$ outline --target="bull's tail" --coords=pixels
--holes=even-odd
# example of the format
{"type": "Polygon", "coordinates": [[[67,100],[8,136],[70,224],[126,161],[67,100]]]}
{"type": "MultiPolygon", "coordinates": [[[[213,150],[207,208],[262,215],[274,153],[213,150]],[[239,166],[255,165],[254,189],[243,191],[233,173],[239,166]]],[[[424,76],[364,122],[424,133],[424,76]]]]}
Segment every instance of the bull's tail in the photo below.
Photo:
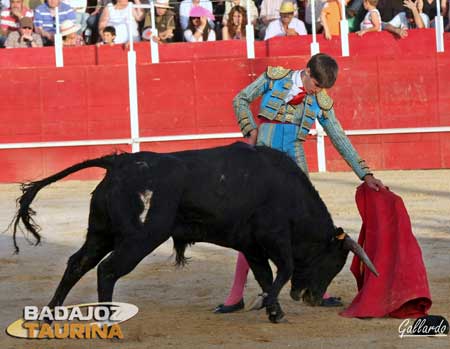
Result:
{"type": "Polygon", "coordinates": [[[185,256],[185,251],[188,246],[193,244],[193,242],[186,242],[186,241],[175,238],[173,238],[173,247],[175,251],[176,256],[175,257],[175,265],[178,267],[184,267],[188,262],[190,258],[186,257],[185,256]]]}
{"type": "Polygon", "coordinates": [[[67,168],[62,171],[44,179],[37,181],[25,183],[21,185],[22,196],[17,199],[18,210],[12,222],[13,230],[13,237],[15,252],[19,253],[19,248],[17,244],[16,237],[20,222],[22,222],[26,230],[32,234],[36,240],[36,245],[40,243],[41,237],[38,232],[40,228],[36,223],[32,217],[36,213],[30,206],[35,197],[40,190],[46,186],[59,180],[71,174],[84,169],[94,167],[99,167],[107,170],[111,169],[116,155],[112,155],[90,160],[79,163],[67,168]]]}

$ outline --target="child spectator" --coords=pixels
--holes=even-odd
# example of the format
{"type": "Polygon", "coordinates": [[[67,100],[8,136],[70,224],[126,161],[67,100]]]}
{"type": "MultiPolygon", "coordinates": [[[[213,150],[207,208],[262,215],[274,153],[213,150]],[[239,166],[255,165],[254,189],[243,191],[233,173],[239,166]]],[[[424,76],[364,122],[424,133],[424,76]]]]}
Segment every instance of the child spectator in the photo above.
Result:
{"type": "Polygon", "coordinates": [[[62,37],[63,42],[63,46],[83,46],[84,44],[83,38],[77,32],[80,30],[81,26],[77,23],[71,20],[65,20],[60,26],[60,33],[62,37]]]}
{"type": "Polygon", "coordinates": [[[107,26],[103,29],[102,38],[103,36],[103,41],[100,43],[98,44],[103,45],[107,45],[112,46],[115,44],[116,32],[115,28],[112,26],[107,26]]]}
{"type": "Polygon", "coordinates": [[[302,21],[294,17],[295,8],[292,2],[286,1],[281,4],[279,12],[281,17],[277,20],[270,22],[266,30],[264,41],[274,37],[279,36],[286,36],[307,35],[306,27],[302,21]]]}
{"type": "Polygon", "coordinates": [[[196,6],[191,9],[189,15],[189,21],[187,29],[184,32],[184,39],[188,42],[216,41],[216,36],[214,31],[209,24],[208,20],[214,21],[214,15],[208,10],[200,6],[196,6]]]}
{"type": "Polygon", "coordinates": [[[356,32],[360,37],[369,32],[377,32],[381,31],[381,16],[377,8],[378,0],[364,0],[363,5],[367,12],[360,26],[360,31],[356,32]]]}
{"type": "Polygon", "coordinates": [[[33,20],[29,17],[21,17],[19,24],[19,29],[10,32],[6,40],[5,45],[6,48],[20,48],[39,47],[43,47],[42,39],[40,35],[33,32],[33,20]]]}
{"type": "Polygon", "coordinates": [[[246,35],[247,16],[247,12],[245,8],[239,5],[233,7],[229,12],[227,16],[227,21],[222,30],[222,39],[225,40],[231,40],[229,39],[236,40],[245,39],[246,35]]]}
{"type": "MultiPolygon", "coordinates": [[[[129,43],[131,36],[134,41],[140,41],[140,36],[138,30],[138,22],[142,20],[144,16],[143,10],[138,8],[132,8],[131,29],[131,33],[129,33],[128,14],[129,8],[133,3],[129,3],[128,0],[113,0],[111,4],[110,2],[103,11],[99,21],[99,32],[102,36],[103,30],[106,26],[114,26],[116,31],[116,43],[120,44],[129,43]]],[[[135,4],[141,4],[140,0],[134,0],[135,4]]]]}
{"type": "MultiPolygon", "coordinates": [[[[169,4],[169,0],[156,0],[154,4],[155,8],[155,24],[158,31],[158,36],[157,41],[164,43],[172,42],[173,41],[175,26],[175,14],[172,10],[172,8],[169,4]]],[[[142,33],[142,39],[148,40],[152,37],[151,32],[151,12],[147,11],[145,16],[144,25],[144,29],[142,33]]]]}
{"type": "MultiPolygon", "coordinates": [[[[324,35],[327,40],[331,40],[332,36],[336,36],[340,35],[340,22],[343,18],[342,13],[342,9],[341,0],[328,0],[326,4],[325,4],[323,8],[320,16],[324,32],[324,35]]],[[[350,0],[345,0],[346,5],[350,0]]]]}

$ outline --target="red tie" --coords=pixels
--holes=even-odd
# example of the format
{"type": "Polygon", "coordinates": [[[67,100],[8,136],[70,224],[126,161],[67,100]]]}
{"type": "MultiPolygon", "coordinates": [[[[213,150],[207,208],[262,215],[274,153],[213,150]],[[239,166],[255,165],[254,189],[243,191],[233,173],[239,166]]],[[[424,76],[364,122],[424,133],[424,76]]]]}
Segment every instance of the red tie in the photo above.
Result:
{"type": "Polygon", "coordinates": [[[288,103],[288,104],[293,105],[297,105],[301,103],[306,95],[307,94],[305,90],[301,87],[300,88],[300,93],[299,93],[291,99],[288,103]]]}

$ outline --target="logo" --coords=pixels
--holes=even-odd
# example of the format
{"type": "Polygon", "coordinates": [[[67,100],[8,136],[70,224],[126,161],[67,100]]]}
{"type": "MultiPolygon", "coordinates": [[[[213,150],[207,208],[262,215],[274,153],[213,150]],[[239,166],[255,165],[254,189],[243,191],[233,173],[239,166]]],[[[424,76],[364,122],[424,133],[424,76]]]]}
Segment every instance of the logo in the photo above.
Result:
{"type": "Polygon", "coordinates": [[[416,320],[406,319],[400,324],[399,329],[399,338],[408,337],[423,336],[444,337],[448,336],[449,330],[449,323],[443,316],[433,315],[417,318],[416,320]]]}
{"type": "Polygon", "coordinates": [[[89,339],[93,338],[106,339],[116,338],[123,339],[123,333],[119,324],[130,319],[138,313],[138,307],[132,304],[116,302],[106,302],[104,303],[93,303],[65,306],[57,306],[52,309],[47,306],[40,308],[33,306],[25,306],[23,310],[23,318],[16,320],[7,327],[6,332],[11,336],[19,338],[36,339],[89,339]]]}

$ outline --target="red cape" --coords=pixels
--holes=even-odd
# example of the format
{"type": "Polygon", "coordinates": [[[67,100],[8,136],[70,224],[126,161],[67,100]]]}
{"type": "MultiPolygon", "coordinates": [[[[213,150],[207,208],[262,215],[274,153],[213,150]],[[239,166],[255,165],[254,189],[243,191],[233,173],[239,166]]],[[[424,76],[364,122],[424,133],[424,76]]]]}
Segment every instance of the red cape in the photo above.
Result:
{"type": "Polygon", "coordinates": [[[358,187],[356,194],[356,202],[363,222],[358,241],[374,264],[380,274],[378,278],[366,268],[361,266],[360,258],[355,255],[350,268],[356,279],[359,291],[349,307],[339,315],[347,317],[382,317],[389,316],[397,318],[414,318],[425,316],[432,304],[425,267],[423,262],[421,250],[416,239],[412,233],[410,220],[408,214],[401,198],[388,190],[383,189],[378,192],[371,189],[364,183],[358,187]]]}

